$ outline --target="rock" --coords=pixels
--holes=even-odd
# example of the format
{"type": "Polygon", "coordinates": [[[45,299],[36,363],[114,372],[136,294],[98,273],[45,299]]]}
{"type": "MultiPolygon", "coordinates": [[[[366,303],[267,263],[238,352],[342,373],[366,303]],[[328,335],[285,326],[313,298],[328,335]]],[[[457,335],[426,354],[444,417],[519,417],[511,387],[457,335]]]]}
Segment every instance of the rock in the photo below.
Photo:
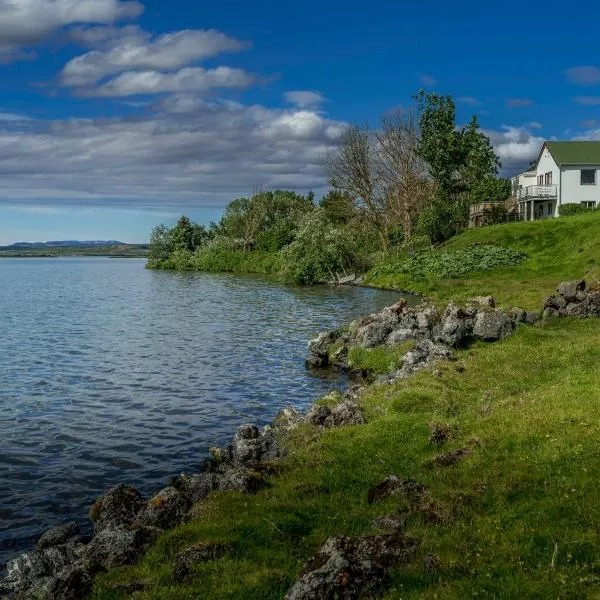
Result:
{"type": "Polygon", "coordinates": [[[191,546],[185,550],[179,553],[175,557],[172,572],[173,578],[177,581],[181,581],[190,575],[194,566],[204,562],[217,559],[227,553],[228,547],[222,544],[212,543],[200,543],[191,546]]]}
{"type": "Polygon", "coordinates": [[[342,333],[337,330],[319,333],[316,338],[311,339],[308,343],[308,350],[312,355],[323,358],[328,358],[329,350],[332,345],[337,341],[341,334],[342,333]]]}
{"type": "Polygon", "coordinates": [[[274,419],[272,425],[275,429],[292,430],[296,428],[303,420],[301,413],[292,406],[287,406],[280,410],[274,419]]]}
{"type": "Polygon", "coordinates": [[[557,318],[560,316],[559,311],[554,308],[548,307],[544,309],[543,316],[544,319],[557,318]]]}
{"type": "Polygon", "coordinates": [[[390,475],[381,482],[368,490],[367,497],[368,504],[371,504],[394,495],[402,495],[414,499],[421,496],[426,490],[425,486],[411,479],[402,479],[394,475],[390,475]]]}
{"type": "Polygon", "coordinates": [[[387,322],[375,321],[375,322],[359,327],[355,334],[355,342],[359,345],[365,348],[372,348],[380,346],[386,342],[387,338],[394,328],[394,324],[387,322]]]}
{"type": "Polygon", "coordinates": [[[573,304],[569,304],[564,311],[565,316],[584,317],[600,317],[600,291],[593,290],[588,292],[585,299],[583,301],[573,304]]]}
{"type": "Polygon", "coordinates": [[[434,306],[423,306],[418,309],[416,313],[416,324],[418,329],[422,331],[430,331],[433,327],[433,326],[439,322],[440,318],[439,312],[437,310],[434,306]]]}
{"type": "Polygon", "coordinates": [[[563,309],[567,306],[567,301],[562,297],[553,295],[546,298],[544,304],[544,308],[550,308],[559,311],[563,309]]]}
{"type": "Polygon", "coordinates": [[[507,314],[500,310],[478,312],[473,329],[473,335],[477,338],[487,342],[495,341],[506,338],[513,333],[515,326],[512,320],[507,314]]]}
{"type": "Polygon", "coordinates": [[[439,466],[450,466],[455,464],[467,456],[471,454],[471,450],[467,448],[461,448],[438,456],[432,461],[432,465],[439,466]]]}
{"type": "Polygon", "coordinates": [[[558,285],[557,290],[560,296],[562,296],[567,302],[573,302],[578,300],[578,293],[584,291],[586,287],[586,283],[585,280],[577,280],[573,281],[562,282],[558,285]]]}
{"type": "Polygon", "coordinates": [[[81,536],[81,531],[79,525],[75,522],[68,522],[53,527],[45,532],[38,541],[36,547],[39,550],[58,546],[67,543],[68,541],[81,536]]]}
{"type": "Polygon", "coordinates": [[[448,441],[452,434],[452,428],[445,424],[438,422],[433,421],[429,423],[429,427],[431,432],[428,442],[431,445],[441,445],[448,441]]]}
{"type": "Polygon", "coordinates": [[[139,519],[143,525],[165,529],[171,528],[183,522],[185,516],[191,505],[191,500],[189,496],[179,491],[173,487],[167,487],[161,491],[149,500],[145,508],[141,513],[139,519]]]}
{"type": "Polygon", "coordinates": [[[514,307],[510,310],[509,315],[512,320],[517,323],[522,323],[526,322],[526,318],[527,314],[524,310],[518,307],[514,307]]]}
{"type": "Polygon", "coordinates": [[[402,359],[403,365],[410,366],[427,363],[431,360],[448,358],[450,355],[448,348],[440,344],[436,344],[426,338],[418,341],[413,349],[408,352],[402,359]]]}
{"type": "Polygon", "coordinates": [[[57,574],[36,581],[27,591],[26,597],[30,599],[43,600],[80,600],[87,597],[92,592],[92,578],[90,573],[83,563],[78,563],[66,567],[57,574]]]}
{"type": "Polygon", "coordinates": [[[428,554],[424,556],[423,565],[425,571],[435,571],[438,567],[439,559],[434,555],[428,554]]]}
{"type": "Polygon", "coordinates": [[[376,518],[372,523],[374,527],[382,529],[391,529],[395,530],[400,529],[405,526],[407,520],[406,515],[391,515],[387,516],[376,518]]]}
{"type": "Polygon", "coordinates": [[[540,318],[540,314],[537,312],[527,312],[525,318],[525,322],[531,325],[537,322],[540,318]]]}
{"type": "Polygon", "coordinates": [[[113,529],[130,526],[137,521],[137,517],[139,513],[145,506],[145,502],[140,492],[136,489],[128,485],[120,484],[111,489],[91,507],[89,516],[94,525],[96,531],[101,531],[108,528],[113,529]]]}
{"type": "Polygon", "coordinates": [[[259,463],[268,460],[272,460],[280,455],[279,448],[273,428],[268,426],[264,427],[261,431],[255,424],[246,424],[238,427],[232,446],[233,463],[238,465],[247,466],[255,466],[259,463]]]}
{"type": "Polygon", "coordinates": [[[450,346],[456,347],[462,344],[472,336],[472,331],[474,322],[473,317],[474,315],[463,308],[450,304],[444,313],[441,330],[436,337],[436,341],[439,341],[450,346]]]}
{"type": "Polygon", "coordinates": [[[305,368],[310,369],[324,369],[328,366],[329,362],[328,357],[324,357],[320,356],[310,355],[305,361],[305,368]]]}
{"type": "Polygon", "coordinates": [[[131,531],[123,529],[104,529],[94,536],[91,542],[83,548],[82,557],[90,567],[92,572],[135,563],[158,537],[162,531],[158,528],[143,526],[131,531]]]}
{"type": "Polygon", "coordinates": [[[316,404],[311,407],[306,416],[305,421],[311,424],[320,426],[324,425],[326,420],[331,414],[331,410],[326,406],[316,404]]]}
{"type": "Polygon", "coordinates": [[[267,486],[267,482],[259,472],[244,468],[232,468],[219,475],[217,479],[217,489],[220,491],[233,491],[252,494],[267,486]]]}
{"type": "Polygon", "coordinates": [[[470,301],[473,303],[477,304],[481,306],[487,306],[491,308],[495,308],[496,304],[495,300],[493,296],[477,296],[479,297],[475,297],[470,301]]]}
{"type": "Polygon", "coordinates": [[[346,399],[335,407],[334,408],[325,420],[323,424],[327,427],[335,427],[351,425],[360,425],[366,422],[361,408],[356,402],[350,399],[346,399]]]}
{"type": "Polygon", "coordinates": [[[372,597],[385,582],[387,569],[392,566],[408,562],[415,553],[417,545],[416,540],[405,537],[398,533],[383,535],[350,539],[344,536],[332,537],[323,545],[302,574],[299,580],[286,594],[285,600],[354,600],[360,597],[372,597]]]}
{"type": "Polygon", "coordinates": [[[215,473],[205,472],[186,477],[181,483],[181,491],[188,497],[191,504],[194,504],[206,498],[213,491],[218,488],[218,475],[215,473]]]}
{"type": "Polygon", "coordinates": [[[406,341],[414,338],[413,330],[409,329],[398,329],[391,332],[391,333],[387,339],[386,343],[388,346],[392,346],[400,344],[406,341]]]}

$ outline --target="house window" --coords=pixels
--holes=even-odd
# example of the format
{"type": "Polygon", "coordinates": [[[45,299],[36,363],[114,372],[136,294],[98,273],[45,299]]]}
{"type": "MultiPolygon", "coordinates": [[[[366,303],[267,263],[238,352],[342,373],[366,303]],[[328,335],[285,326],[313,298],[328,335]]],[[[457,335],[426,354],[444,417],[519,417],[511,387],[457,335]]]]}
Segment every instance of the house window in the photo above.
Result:
{"type": "Polygon", "coordinates": [[[596,202],[594,201],[582,201],[581,204],[586,208],[592,209],[596,207],[596,202]]]}
{"type": "Polygon", "coordinates": [[[543,175],[539,175],[537,178],[538,182],[537,180],[538,185],[543,185],[543,180],[544,176],[543,175]]]}
{"type": "Polygon", "coordinates": [[[596,170],[592,169],[582,169],[581,172],[581,185],[596,185],[596,170]]]}
{"type": "Polygon", "coordinates": [[[552,213],[552,203],[548,203],[550,204],[547,204],[547,215],[551,215],[552,213]]]}
{"type": "Polygon", "coordinates": [[[549,172],[544,175],[544,185],[552,185],[552,172],[549,172]]]}

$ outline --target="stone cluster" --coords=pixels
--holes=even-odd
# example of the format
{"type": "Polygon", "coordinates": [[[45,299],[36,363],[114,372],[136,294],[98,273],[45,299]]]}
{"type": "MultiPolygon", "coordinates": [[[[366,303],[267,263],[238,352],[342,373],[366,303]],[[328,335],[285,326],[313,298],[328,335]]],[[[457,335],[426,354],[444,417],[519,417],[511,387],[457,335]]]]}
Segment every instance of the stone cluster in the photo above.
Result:
{"type": "Polygon", "coordinates": [[[581,318],[594,317],[600,317],[600,287],[596,286],[588,289],[584,280],[573,280],[575,281],[562,282],[557,288],[557,293],[546,298],[544,305],[544,318],[561,317],[577,317],[581,318]]]}

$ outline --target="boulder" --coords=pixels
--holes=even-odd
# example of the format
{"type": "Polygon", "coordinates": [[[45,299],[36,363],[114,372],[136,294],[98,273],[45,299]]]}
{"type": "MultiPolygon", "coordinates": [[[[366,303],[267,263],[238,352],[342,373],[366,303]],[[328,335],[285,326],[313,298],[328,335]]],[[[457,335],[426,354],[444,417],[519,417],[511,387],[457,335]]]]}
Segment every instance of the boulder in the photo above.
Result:
{"type": "Polygon", "coordinates": [[[94,504],[90,510],[89,516],[94,525],[96,531],[101,531],[104,529],[113,529],[130,526],[137,521],[138,514],[145,506],[145,502],[140,492],[136,489],[128,485],[120,484],[111,489],[101,498],[94,504]]]}
{"type": "Polygon", "coordinates": [[[268,426],[264,427],[261,431],[255,424],[246,424],[238,427],[232,446],[232,451],[233,463],[237,465],[250,466],[254,466],[261,462],[274,459],[280,455],[279,448],[273,428],[268,426]]]}
{"type": "Polygon", "coordinates": [[[328,357],[318,356],[314,355],[310,355],[305,361],[305,367],[308,369],[324,369],[328,366],[329,362],[328,357]]]}
{"type": "Polygon", "coordinates": [[[203,473],[195,474],[191,476],[182,478],[180,486],[181,491],[188,497],[191,504],[194,504],[206,498],[213,491],[218,488],[218,476],[216,473],[204,472],[203,473]]]}
{"type": "Polygon", "coordinates": [[[224,555],[228,549],[227,545],[215,543],[199,543],[191,546],[175,556],[172,572],[173,578],[177,581],[183,580],[190,575],[195,565],[214,560],[224,555]]]}
{"type": "Polygon", "coordinates": [[[492,296],[480,296],[472,298],[471,302],[481,306],[486,306],[491,308],[495,308],[496,306],[495,298],[492,296]]]}
{"type": "Polygon", "coordinates": [[[518,323],[522,323],[526,322],[527,312],[522,309],[518,307],[513,307],[509,313],[510,317],[514,322],[518,323]]]}
{"type": "Polygon", "coordinates": [[[545,307],[543,314],[543,319],[557,318],[560,316],[559,312],[557,309],[549,307],[545,307]]]}
{"type": "Polygon", "coordinates": [[[343,536],[329,538],[308,565],[299,579],[286,594],[285,600],[352,600],[374,596],[385,582],[387,569],[392,566],[408,562],[416,552],[417,544],[416,540],[405,537],[398,532],[390,535],[366,536],[353,539],[343,536]]]}
{"type": "Polygon", "coordinates": [[[279,411],[273,421],[272,426],[276,429],[280,429],[289,431],[295,429],[299,424],[303,422],[303,418],[301,414],[297,409],[290,405],[290,406],[285,407],[279,411]]]}
{"type": "Polygon", "coordinates": [[[70,540],[81,538],[82,533],[79,526],[76,522],[66,522],[66,523],[55,526],[46,531],[40,538],[37,543],[36,548],[40,550],[58,546],[66,543],[70,540]]]}
{"type": "Polygon", "coordinates": [[[380,346],[386,342],[387,338],[394,328],[393,324],[389,322],[385,322],[375,321],[375,322],[359,327],[354,336],[356,344],[357,344],[365,348],[372,348],[380,346]]]}
{"type": "Polygon", "coordinates": [[[94,536],[91,542],[82,551],[82,558],[92,572],[135,563],[158,537],[162,531],[160,528],[142,526],[134,530],[116,529],[104,529],[94,536]]]}
{"type": "Polygon", "coordinates": [[[540,313],[538,312],[527,312],[525,318],[525,322],[531,325],[535,323],[540,320],[540,313]]]}
{"type": "Polygon", "coordinates": [[[173,487],[167,487],[161,491],[148,501],[145,508],[140,514],[139,520],[143,525],[163,529],[167,529],[173,527],[182,523],[192,503],[190,496],[181,492],[173,487]]]}
{"type": "Polygon", "coordinates": [[[37,580],[27,591],[23,598],[39,600],[81,600],[89,595],[92,590],[92,577],[89,571],[83,563],[77,563],[72,565],[68,565],[56,574],[37,580]]]}
{"type": "Polygon", "coordinates": [[[324,425],[326,420],[331,414],[331,410],[326,406],[314,404],[310,409],[305,417],[305,421],[310,424],[320,426],[324,425]]]}
{"type": "Polygon", "coordinates": [[[514,332],[515,325],[511,318],[504,312],[500,310],[495,310],[491,311],[478,311],[473,329],[473,335],[477,338],[484,341],[495,341],[506,338],[514,332]]]}
{"type": "Polygon", "coordinates": [[[413,330],[409,329],[397,329],[392,332],[387,339],[386,343],[388,346],[392,346],[400,344],[406,341],[414,338],[413,330]]]}
{"type": "Polygon", "coordinates": [[[335,427],[351,425],[358,425],[366,423],[362,410],[354,400],[348,399],[342,402],[333,408],[331,412],[325,420],[323,424],[327,427],[335,427]]]}
{"type": "Polygon", "coordinates": [[[559,311],[564,309],[567,305],[567,301],[562,297],[553,295],[546,298],[544,302],[544,309],[549,308],[559,311]]]}
{"type": "Polygon", "coordinates": [[[456,347],[464,343],[467,339],[471,337],[474,323],[474,313],[468,310],[468,308],[462,308],[452,304],[449,304],[442,318],[442,324],[441,329],[436,336],[436,341],[439,341],[450,346],[456,347]]]}
{"type": "Polygon", "coordinates": [[[587,293],[586,297],[583,301],[571,304],[568,305],[564,311],[565,316],[584,317],[600,317],[600,291],[593,290],[587,293]]]}
{"type": "Polygon", "coordinates": [[[259,472],[244,468],[234,468],[228,469],[223,473],[219,474],[217,478],[217,490],[227,492],[232,491],[253,494],[267,486],[267,482],[259,472]]]}
{"type": "Polygon", "coordinates": [[[308,350],[312,355],[323,358],[327,358],[331,346],[337,341],[341,334],[337,329],[333,331],[325,332],[320,333],[308,342],[308,350]]]}
{"type": "Polygon", "coordinates": [[[439,322],[440,318],[439,312],[437,310],[434,306],[424,306],[418,308],[416,312],[416,324],[418,329],[422,331],[430,331],[435,324],[439,322]]]}
{"type": "Polygon", "coordinates": [[[432,360],[449,358],[450,352],[447,347],[441,344],[436,344],[428,339],[422,339],[417,342],[414,348],[407,353],[402,359],[403,366],[411,367],[417,365],[426,363],[432,360]]]}
{"type": "Polygon", "coordinates": [[[579,293],[585,291],[586,285],[585,280],[575,280],[573,281],[568,281],[560,283],[557,288],[557,292],[568,302],[574,302],[578,300],[580,296],[579,293]]]}
{"type": "Polygon", "coordinates": [[[427,442],[431,445],[442,445],[448,441],[451,437],[453,432],[453,428],[448,425],[435,421],[429,423],[430,432],[430,436],[427,442]]]}

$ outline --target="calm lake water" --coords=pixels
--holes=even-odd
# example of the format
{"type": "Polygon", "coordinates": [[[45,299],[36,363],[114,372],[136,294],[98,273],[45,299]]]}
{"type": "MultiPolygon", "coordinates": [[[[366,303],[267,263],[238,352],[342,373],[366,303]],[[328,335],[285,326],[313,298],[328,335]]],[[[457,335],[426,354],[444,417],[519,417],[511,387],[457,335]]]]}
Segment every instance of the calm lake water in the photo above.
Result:
{"type": "Polygon", "coordinates": [[[318,331],[344,324],[356,316],[373,312],[399,299],[397,294],[354,288],[301,288],[278,286],[257,278],[199,274],[179,274],[144,270],[144,260],[89,258],[31,259],[0,259],[0,564],[31,545],[45,528],[71,518],[85,523],[88,507],[102,492],[118,482],[131,483],[147,494],[161,488],[172,474],[197,470],[209,446],[228,443],[239,423],[252,421],[263,425],[288,403],[301,407],[342,382],[309,375],[304,368],[307,339],[318,331]]]}

